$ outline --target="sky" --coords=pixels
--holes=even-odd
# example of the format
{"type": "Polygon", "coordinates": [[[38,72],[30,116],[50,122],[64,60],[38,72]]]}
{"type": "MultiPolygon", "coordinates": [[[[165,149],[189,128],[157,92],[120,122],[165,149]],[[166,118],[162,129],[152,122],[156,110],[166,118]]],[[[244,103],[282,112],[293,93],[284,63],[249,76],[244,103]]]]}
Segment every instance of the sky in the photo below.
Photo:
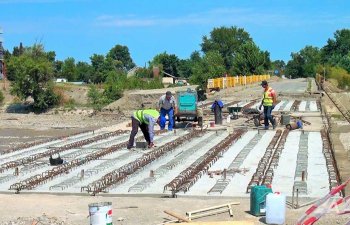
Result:
{"type": "Polygon", "coordinates": [[[201,50],[200,46],[204,36],[210,37],[210,33],[214,28],[223,27],[234,27],[243,28],[250,36],[261,50],[270,52],[271,60],[281,60],[288,61],[292,52],[297,52],[308,45],[321,48],[326,44],[328,39],[333,39],[335,30],[350,28],[350,0],[219,0],[0,0],[0,23],[3,33],[0,37],[3,41],[4,47],[12,52],[14,46],[18,46],[21,41],[24,46],[30,46],[36,43],[43,43],[46,51],[56,51],[56,60],[63,60],[71,56],[77,61],[90,62],[90,57],[94,54],[101,54],[106,55],[110,49],[119,44],[127,47],[134,62],[139,66],[145,66],[158,54],[163,53],[174,54],[181,59],[188,59],[192,52],[201,50]]]}

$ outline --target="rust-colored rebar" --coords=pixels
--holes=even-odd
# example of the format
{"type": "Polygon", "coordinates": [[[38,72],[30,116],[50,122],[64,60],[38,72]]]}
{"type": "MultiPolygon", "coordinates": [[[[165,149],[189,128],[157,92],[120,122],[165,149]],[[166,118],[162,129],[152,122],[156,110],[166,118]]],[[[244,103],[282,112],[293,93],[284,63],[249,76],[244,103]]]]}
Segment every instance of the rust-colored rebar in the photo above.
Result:
{"type": "Polygon", "coordinates": [[[125,182],[128,177],[140,169],[169,152],[173,151],[174,149],[188,141],[194,137],[199,135],[204,131],[196,130],[192,130],[191,132],[170,142],[165,145],[145,154],[141,157],[105,175],[101,178],[93,182],[86,187],[82,187],[82,191],[84,190],[94,195],[98,194],[98,193],[107,191],[109,187],[125,182]]]}
{"type": "Polygon", "coordinates": [[[173,195],[177,192],[182,191],[186,192],[202,175],[206,174],[209,169],[218,159],[220,154],[227,150],[233,143],[243,135],[246,131],[241,130],[237,130],[232,134],[229,135],[226,139],[215,146],[209,150],[198,160],[191,165],[186,169],[179,174],[179,175],[166,185],[164,186],[164,190],[170,190],[173,194],[173,195]]]}
{"type": "Polygon", "coordinates": [[[19,159],[15,161],[6,162],[6,163],[0,165],[0,173],[2,173],[7,170],[22,165],[26,164],[31,163],[41,158],[48,157],[48,156],[57,154],[71,149],[78,148],[85,145],[104,139],[108,138],[112,136],[123,134],[129,131],[119,130],[117,130],[117,131],[106,133],[82,140],[62,146],[61,147],[53,148],[44,152],[35,154],[30,156],[19,159]]]}

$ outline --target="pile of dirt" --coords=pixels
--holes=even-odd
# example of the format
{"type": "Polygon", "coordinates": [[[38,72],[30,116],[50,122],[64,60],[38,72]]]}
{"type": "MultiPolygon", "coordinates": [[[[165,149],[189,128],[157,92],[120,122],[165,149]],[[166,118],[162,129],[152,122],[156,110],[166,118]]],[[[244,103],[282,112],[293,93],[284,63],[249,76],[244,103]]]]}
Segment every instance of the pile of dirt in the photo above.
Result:
{"type": "Polygon", "coordinates": [[[166,93],[166,91],[171,91],[175,96],[176,91],[184,91],[188,89],[188,88],[192,89],[192,90],[196,88],[196,86],[184,86],[180,87],[166,88],[161,89],[141,90],[125,91],[122,98],[110,104],[103,109],[103,111],[125,111],[136,110],[142,108],[142,106],[145,108],[156,108],[160,97],[166,93]]]}
{"type": "Polygon", "coordinates": [[[74,225],[65,221],[63,221],[55,217],[50,217],[44,214],[43,215],[35,218],[31,217],[20,217],[15,220],[7,221],[6,222],[4,221],[0,222],[0,225],[26,225],[30,224],[41,225],[74,225]]]}

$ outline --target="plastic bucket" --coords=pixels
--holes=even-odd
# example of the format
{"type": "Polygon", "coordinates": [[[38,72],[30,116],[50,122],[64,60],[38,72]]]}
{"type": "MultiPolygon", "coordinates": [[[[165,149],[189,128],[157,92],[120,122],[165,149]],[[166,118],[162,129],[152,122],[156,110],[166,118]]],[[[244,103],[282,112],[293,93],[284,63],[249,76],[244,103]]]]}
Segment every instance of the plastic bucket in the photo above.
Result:
{"type": "Polygon", "coordinates": [[[265,215],[266,209],[266,195],[270,193],[272,193],[272,189],[263,185],[261,186],[253,186],[251,190],[250,197],[250,211],[252,215],[258,216],[265,215]]]}
{"type": "Polygon", "coordinates": [[[210,127],[214,127],[215,126],[215,122],[211,121],[210,123],[210,127]]]}
{"type": "Polygon", "coordinates": [[[102,202],[100,203],[93,203],[88,205],[89,207],[89,213],[90,221],[90,225],[113,225],[112,218],[112,203],[110,202],[102,202]]]}
{"type": "Polygon", "coordinates": [[[285,223],[286,205],[286,196],[282,194],[277,193],[271,194],[273,193],[269,193],[266,198],[266,223],[269,224],[276,224],[281,225],[285,223]]]}

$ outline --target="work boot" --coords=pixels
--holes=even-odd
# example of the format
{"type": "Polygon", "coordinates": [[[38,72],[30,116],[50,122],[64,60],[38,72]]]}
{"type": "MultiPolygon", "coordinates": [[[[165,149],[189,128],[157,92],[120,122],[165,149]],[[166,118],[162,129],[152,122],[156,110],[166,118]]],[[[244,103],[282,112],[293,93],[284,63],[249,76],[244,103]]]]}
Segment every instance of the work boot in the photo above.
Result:
{"type": "Polygon", "coordinates": [[[269,129],[269,126],[265,126],[264,129],[267,130],[269,129]]]}
{"type": "Polygon", "coordinates": [[[128,151],[129,150],[133,148],[135,148],[135,146],[127,146],[128,151]]]}

